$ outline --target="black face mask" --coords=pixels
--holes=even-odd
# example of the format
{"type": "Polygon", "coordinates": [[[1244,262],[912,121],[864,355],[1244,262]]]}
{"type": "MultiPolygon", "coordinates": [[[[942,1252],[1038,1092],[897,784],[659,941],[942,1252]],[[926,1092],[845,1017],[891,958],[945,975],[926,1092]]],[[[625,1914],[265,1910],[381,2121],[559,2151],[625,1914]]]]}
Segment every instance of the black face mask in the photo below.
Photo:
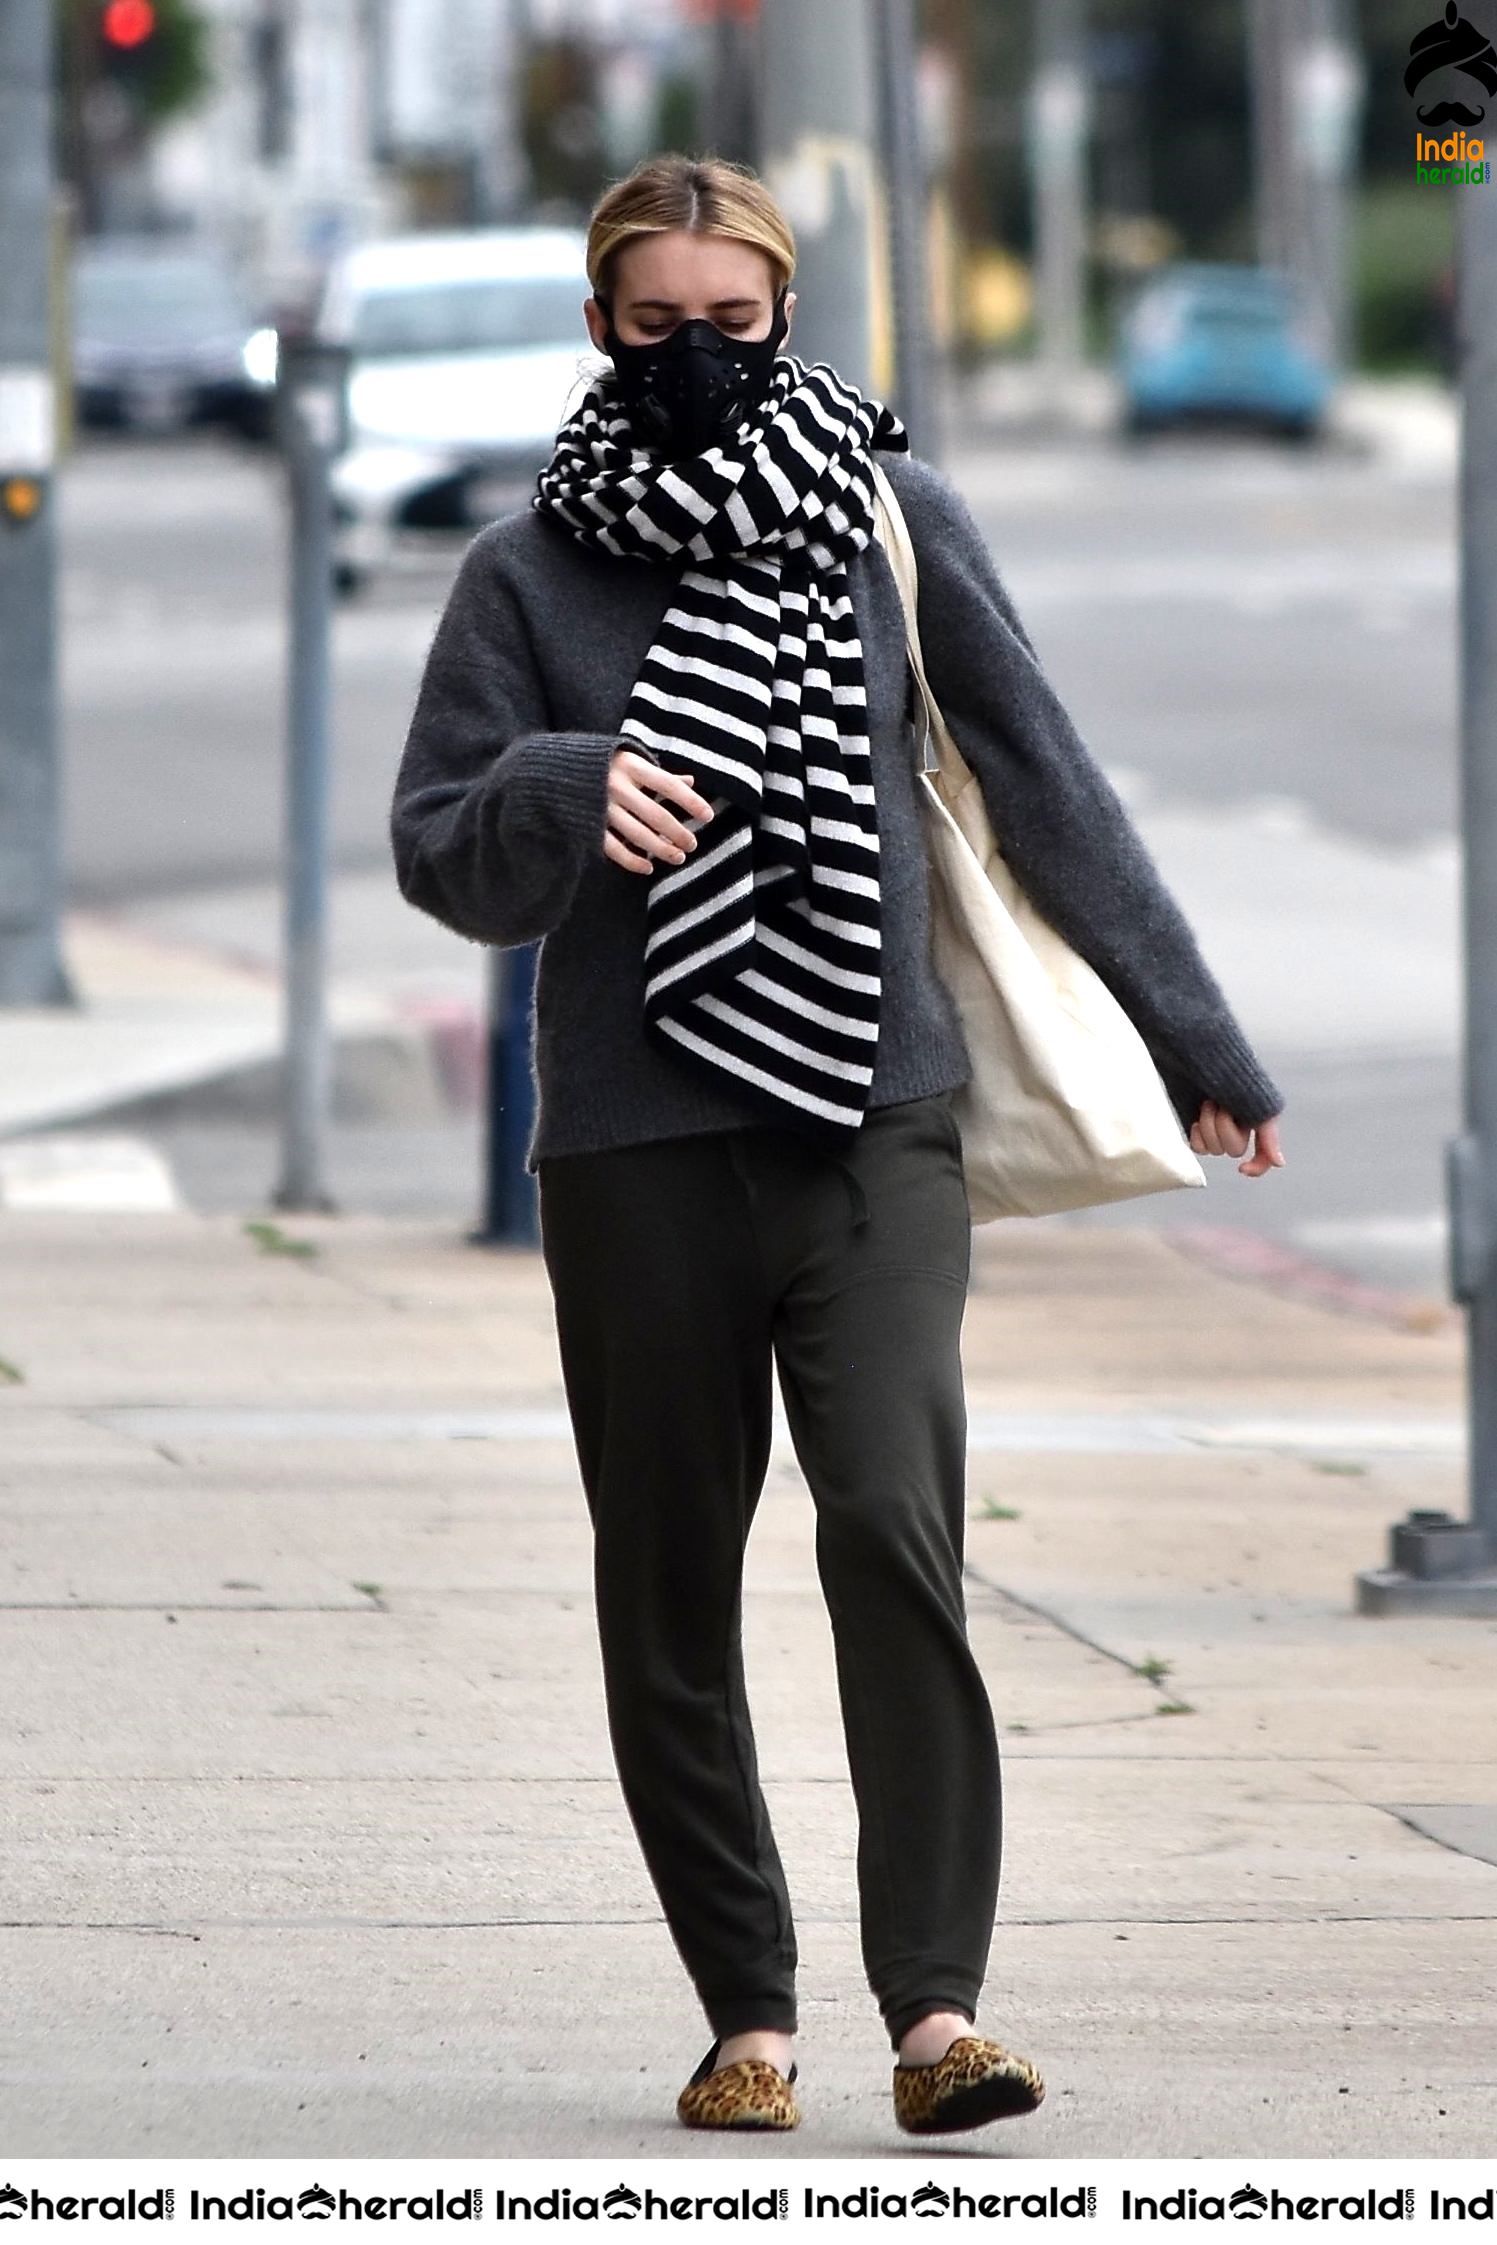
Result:
{"type": "Polygon", "coordinates": [[[748,411],[767,395],[776,354],[788,330],[784,289],[776,298],[769,334],[752,342],[731,336],[707,320],[687,320],[661,340],[641,345],[622,343],[613,327],[611,309],[603,298],[596,298],[609,320],[604,345],[617,371],[620,393],[643,440],[674,459],[705,450],[726,437],[748,411]]]}

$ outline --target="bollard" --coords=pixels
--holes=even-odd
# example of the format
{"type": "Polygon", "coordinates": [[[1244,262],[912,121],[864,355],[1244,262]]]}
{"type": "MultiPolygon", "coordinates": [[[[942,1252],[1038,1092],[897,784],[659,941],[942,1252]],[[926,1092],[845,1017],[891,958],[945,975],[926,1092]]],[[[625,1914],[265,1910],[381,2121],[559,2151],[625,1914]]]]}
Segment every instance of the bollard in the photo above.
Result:
{"type": "Polygon", "coordinates": [[[535,1113],[535,1088],[530,1064],[537,944],[491,951],[489,959],[483,1210],[481,1225],[468,1236],[473,1244],[493,1246],[536,1246],[540,1238],[537,1183],[525,1167],[525,1157],[535,1113]]]}
{"type": "Polygon", "coordinates": [[[331,1078],[326,1008],[331,708],[332,510],[328,470],[348,439],[347,347],[306,338],[283,337],[278,362],[276,405],[278,434],[287,470],[291,542],[286,784],[283,991],[284,1020],[280,1176],[272,1204],[285,1209],[331,1211],[335,1205],[323,1183],[323,1160],[331,1078]]]}

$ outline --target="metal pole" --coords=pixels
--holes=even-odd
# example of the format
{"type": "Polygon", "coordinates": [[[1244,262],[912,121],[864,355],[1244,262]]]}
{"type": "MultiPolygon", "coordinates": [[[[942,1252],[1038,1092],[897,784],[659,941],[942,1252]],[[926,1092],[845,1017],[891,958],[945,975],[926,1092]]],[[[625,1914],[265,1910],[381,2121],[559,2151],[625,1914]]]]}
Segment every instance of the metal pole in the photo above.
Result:
{"type": "Polygon", "coordinates": [[[526,81],[532,37],[530,0],[505,0],[501,7],[494,98],[496,125],[490,163],[495,216],[506,224],[522,221],[530,199],[529,165],[525,150],[525,103],[526,81]]]}
{"type": "Polygon", "coordinates": [[[1465,1028],[1462,1132],[1447,1143],[1452,1295],[1467,1308],[1470,1521],[1434,1511],[1415,1511],[1392,1530],[1391,1565],[1357,1576],[1357,1608],[1368,1613],[1432,1612],[1490,1617],[1497,1614],[1497,979],[1492,970],[1497,951],[1497,200],[1488,184],[1458,188],[1460,349],[1462,399],[1460,484],[1461,800],[1465,1028]]]}
{"type": "MultiPolygon", "coordinates": [[[[1497,206],[1489,186],[1461,191],[1462,363],[1462,831],[1464,844],[1465,1050],[1464,1109],[1467,1142],[1479,1150],[1473,1162],[1481,1188],[1461,1215],[1478,1251],[1462,1256],[1469,1287],[1471,1506],[1492,1560],[1497,1560],[1497,987],[1491,967],[1497,952],[1497,206]]],[[[1496,1582],[1490,1611],[1497,1611],[1496,1582]]]]}
{"type": "Polygon", "coordinates": [[[1250,0],[1248,17],[1254,151],[1254,186],[1257,254],[1261,266],[1279,268],[1288,266],[1294,229],[1290,207],[1293,191],[1290,160],[1288,48],[1290,31],[1289,12],[1296,0],[1250,0]]]}
{"type": "Polygon", "coordinates": [[[1303,44],[1296,58],[1294,94],[1298,174],[1302,197],[1303,240],[1300,246],[1306,295],[1325,352],[1338,377],[1345,371],[1352,347],[1348,274],[1348,182],[1355,158],[1357,129],[1364,84],[1364,66],[1348,32],[1342,0],[1308,0],[1303,44]]]}
{"type": "Polygon", "coordinates": [[[53,230],[52,127],[52,8],[47,0],[5,0],[0,7],[0,1006],[50,1006],[76,1003],[61,954],[61,862],[56,659],[54,474],[57,418],[50,293],[53,230]]]}
{"type": "Polygon", "coordinates": [[[761,20],[763,174],[791,218],[798,244],[797,303],[791,349],[806,362],[827,361],[858,388],[875,389],[892,372],[888,321],[875,311],[887,298],[883,244],[875,221],[874,102],[875,70],[866,0],[769,0],[761,20]]]}
{"type": "Polygon", "coordinates": [[[538,946],[530,945],[492,951],[488,963],[488,1015],[485,1155],[483,1212],[479,1227],[469,1235],[473,1245],[533,1245],[540,1240],[536,1179],[524,1167],[535,1111],[535,1092],[531,1066],[531,1027],[538,946]]]}
{"type": "Polygon", "coordinates": [[[1085,358],[1085,156],[1090,94],[1084,62],[1084,0],[1034,0],[1036,65],[1027,110],[1029,157],[1035,193],[1040,362],[1052,379],[1063,386],[1081,371],[1085,358]]]}
{"type": "Polygon", "coordinates": [[[707,44],[705,102],[706,145],[714,153],[732,160],[747,161],[749,153],[744,130],[743,54],[739,23],[733,10],[719,0],[704,33],[707,44]]]}
{"type": "Polygon", "coordinates": [[[932,460],[939,456],[939,443],[929,330],[929,301],[925,253],[926,181],[920,146],[916,80],[917,58],[912,0],[874,0],[884,187],[888,215],[896,405],[908,432],[912,450],[932,460]]]}
{"type": "Polygon", "coordinates": [[[280,429],[288,469],[291,533],[291,600],[285,831],[284,1006],[281,1172],[273,1204],[286,1209],[331,1210],[335,1205],[323,1184],[323,1159],[330,1075],[326,1011],[326,974],[330,783],[331,635],[333,548],[329,467],[347,440],[347,347],[312,340],[283,338],[278,374],[280,429]]]}

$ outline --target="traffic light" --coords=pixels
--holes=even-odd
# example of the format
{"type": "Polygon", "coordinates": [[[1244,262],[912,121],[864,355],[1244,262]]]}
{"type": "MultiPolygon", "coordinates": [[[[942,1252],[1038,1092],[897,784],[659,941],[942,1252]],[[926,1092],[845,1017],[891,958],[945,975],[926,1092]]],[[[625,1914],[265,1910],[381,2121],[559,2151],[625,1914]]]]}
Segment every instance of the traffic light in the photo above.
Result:
{"type": "Polygon", "coordinates": [[[132,110],[144,110],[159,59],[159,19],[154,0],[96,0],[95,37],[98,76],[130,99],[132,110]]]}
{"type": "Polygon", "coordinates": [[[157,12],[151,0],[107,0],[103,13],[101,27],[104,44],[114,51],[134,52],[150,41],[157,29],[157,12]]]}
{"type": "Polygon", "coordinates": [[[208,22],[196,0],[79,0],[84,22],[90,24],[94,75],[126,96],[141,125],[153,125],[189,106],[204,90],[207,79],[208,22]]]}

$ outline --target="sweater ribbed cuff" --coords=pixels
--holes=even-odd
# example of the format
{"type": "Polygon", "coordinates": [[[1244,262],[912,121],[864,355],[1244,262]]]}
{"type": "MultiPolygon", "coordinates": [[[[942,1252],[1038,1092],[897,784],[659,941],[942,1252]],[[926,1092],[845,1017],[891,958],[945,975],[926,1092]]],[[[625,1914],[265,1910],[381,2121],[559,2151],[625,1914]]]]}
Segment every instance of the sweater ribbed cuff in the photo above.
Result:
{"type": "Polygon", "coordinates": [[[555,825],[577,844],[602,851],[606,825],[608,776],[614,752],[620,744],[615,734],[549,732],[524,735],[512,742],[496,769],[521,825],[555,825]]]}
{"type": "Polygon", "coordinates": [[[1240,1124],[1253,1125],[1277,1115],[1286,1104],[1282,1091],[1263,1068],[1249,1044],[1232,1022],[1218,1023],[1203,1027],[1191,1041],[1188,1072],[1200,1085],[1203,1096],[1224,1107],[1240,1124]]]}

